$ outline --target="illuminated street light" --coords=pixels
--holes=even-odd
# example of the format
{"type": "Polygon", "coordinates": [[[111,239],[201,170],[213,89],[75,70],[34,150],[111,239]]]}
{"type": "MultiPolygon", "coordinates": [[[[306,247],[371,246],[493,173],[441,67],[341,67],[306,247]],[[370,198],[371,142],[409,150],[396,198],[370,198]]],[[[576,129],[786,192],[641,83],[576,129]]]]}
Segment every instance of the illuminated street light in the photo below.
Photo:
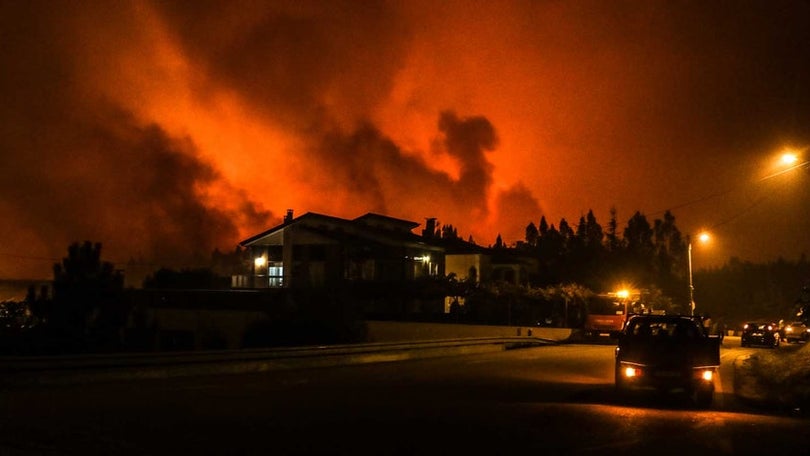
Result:
{"type": "MultiPolygon", "coordinates": [[[[692,268],[692,247],[691,236],[687,234],[688,252],[688,273],[689,285],[690,307],[690,314],[694,316],[695,307],[694,294],[693,275],[692,268]]],[[[704,231],[698,234],[698,241],[702,243],[707,243],[710,239],[710,234],[704,231]]]]}
{"type": "Polygon", "coordinates": [[[807,150],[798,151],[791,149],[785,149],[779,157],[775,167],[779,171],[772,172],[772,173],[761,178],[760,181],[766,180],[788,173],[796,169],[810,167],[810,161],[806,160],[805,161],[801,154],[807,150]]]}
{"type": "Polygon", "coordinates": [[[796,153],[792,152],[784,152],[780,158],[780,160],[781,164],[785,166],[791,166],[795,165],[799,158],[798,157],[796,153]]]}

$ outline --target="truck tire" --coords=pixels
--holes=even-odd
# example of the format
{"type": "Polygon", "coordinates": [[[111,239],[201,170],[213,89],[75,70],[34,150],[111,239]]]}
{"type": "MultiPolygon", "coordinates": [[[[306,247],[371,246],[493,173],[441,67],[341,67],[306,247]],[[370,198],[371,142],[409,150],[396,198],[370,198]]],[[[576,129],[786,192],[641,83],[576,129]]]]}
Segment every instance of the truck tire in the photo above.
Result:
{"type": "Polygon", "coordinates": [[[713,386],[711,387],[697,387],[693,394],[695,404],[698,408],[705,409],[709,408],[713,402],[714,390],[713,386]]]}
{"type": "Polygon", "coordinates": [[[621,373],[620,364],[617,362],[615,366],[614,373],[614,385],[616,393],[623,393],[624,389],[624,384],[623,379],[621,373]]]}

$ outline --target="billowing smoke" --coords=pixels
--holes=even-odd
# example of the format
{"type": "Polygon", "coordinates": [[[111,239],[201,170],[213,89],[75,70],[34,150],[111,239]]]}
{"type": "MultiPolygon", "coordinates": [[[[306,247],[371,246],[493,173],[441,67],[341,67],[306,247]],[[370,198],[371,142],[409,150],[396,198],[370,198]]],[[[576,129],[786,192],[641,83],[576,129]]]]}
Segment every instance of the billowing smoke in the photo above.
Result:
{"type": "Polygon", "coordinates": [[[55,40],[65,32],[57,4],[51,14],[48,6],[32,4],[29,12],[2,15],[0,27],[8,33],[0,59],[0,96],[4,101],[0,107],[0,193],[0,216],[3,220],[0,277],[47,277],[51,262],[64,256],[69,243],[86,240],[103,243],[105,259],[121,264],[132,259],[164,266],[202,265],[216,247],[228,251],[236,246],[242,227],[257,229],[272,221],[272,215],[248,197],[243,190],[231,188],[212,165],[201,158],[192,138],[171,136],[158,124],[139,121],[128,108],[108,99],[87,96],[76,81],[82,77],[63,42],[55,40]],[[224,203],[211,197],[212,188],[227,189],[231,200],[224,203]]]}
{"type": "Polygon", "coordinates": [[[341,122],[353,128],[362,123],[379,102],[390,94],[398,68],[403,64],[412,26],[391,2],[339,0],[324,2],[281,1],[277,2],[242,2],[238,6],[228,2],[154,2],[155,8],[191,62],[204,74],[209,84],[228,87],[247,99],[256,111],[271,121],[306,134],[322,123],[341,122]]]}
{"type": "Polygon", "coordinates": [[[411,217],[417,220],[422,217],[439,217],[446,223],[470,222],[487,217],[487,200],[492,180],[492,166],[485,154],[493,150],[498,142],[494,128],[484,117],[459,118],[454,112],[442,112],[437,122],[438,132],[437,143],[441,151],[457,160],[461,171],[458,180],[444,172],[435,170],[421,158],[408,154],[390,139],[368,124],[349,134],[334,131],[324,134],[308,153],[306,160],[313,172],[305,185],[316,194],[325,196],[325,203],[340,211],[358,207],[385,214],[411,217]]]}
{"type": "Polygon", "coordinates": [[[4,218],[12,221],[42,243],[48,256],[63,254],[68,243],[88,239],[102,242],[114,260],[120,262],[128,257],[168,266],[203,264],[214,248],[232,249],[239,235],[238,225],[258,229],[271,220],[270,213],[261,209],[240,190],[232,190],[233,204],[219,206],[206,196],[204,189],[224,184],[211,165],[197,158],[193,142],[189,139],[169,137],[158,125],[139,125],[130,114],[116,107],[96,105],[92,114],[77,118],[76,113],[65,112],[65,122],[48,124],[47,133],[33,140],[36,151],[27,140],[4,145],[19,152],[6,157],[5,164],[18,172],[19,178],[3,179],[4,218]]]}
{"type": "MultiPolygon", "coordinates": [[[[538,227],[542,212],[540,205],[536,197],[535,198],[524,184],[518,184],[498,193],[496,207],[498,208],[498,212],[495,225],[505,234],[519,237],[508,237],[503,241],[508,244],[513,241],[518,240],[525,240],[525,234],[527,226],[531,223],[538,227]],[[534,217],[530,216],[534,213],[534,217]]],[[[558,221],[551,222],[556,225],[558,221]]]]}
{"type": "MultiPolygon", "coordinates": [[[[761,170],[762,157],[789,143],[807,152],[810,103],[809,29],[802,21],[810,11],[806,1],[790,0],[774,8],[767,2],[728,6],[711,3],[522,2],[408,1],[303,1],[243,2],[215,1],[172,2],[141,0],[0,2],[0,243],[0,277],[44,277],[71,241],[101,241],[109,260],[187,264],[217,248],[228,250],[244,239],[279,222],[286,208],[352,218],[372,211],[416,221],[432,216],[487,246],[499,232],[507,244],[522,239],[526,225],[544,215],[551,221],[572,220],[591,209],[606,224],[610,207],[618,207],[620,220],[637,211],[652,213],[749,181],[761,170]]],[[[739,196],[686,207],[675,213],[683,230],[728,219],[741,220],[724,234],[745,257],[803,250],[790,240],[803,239],[806,223],[783,224],[782,243],[753,241],[776,219],[807,211],[807,186],[784,186],[765,209],[741,214],[739,196]]]]}

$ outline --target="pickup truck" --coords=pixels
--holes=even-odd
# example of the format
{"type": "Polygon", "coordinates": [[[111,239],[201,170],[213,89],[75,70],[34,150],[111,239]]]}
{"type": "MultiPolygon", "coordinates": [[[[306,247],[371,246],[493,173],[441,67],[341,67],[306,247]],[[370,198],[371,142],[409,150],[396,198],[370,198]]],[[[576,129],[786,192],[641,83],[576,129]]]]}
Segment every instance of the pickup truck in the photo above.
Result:
{"type": "Polygon", "coordinates": [[[664,392],[683,391],[692,398],[698,407],[706,408],[711,405],[715,389],[714,384],[720,361],[720,337],[706,334],[699,318],[690,316],[672,315],[634,315],[629,318],[618,338],[618,343],[615,352],[615,385],[618,392],[636,389],[650,389],[664,392]]]}

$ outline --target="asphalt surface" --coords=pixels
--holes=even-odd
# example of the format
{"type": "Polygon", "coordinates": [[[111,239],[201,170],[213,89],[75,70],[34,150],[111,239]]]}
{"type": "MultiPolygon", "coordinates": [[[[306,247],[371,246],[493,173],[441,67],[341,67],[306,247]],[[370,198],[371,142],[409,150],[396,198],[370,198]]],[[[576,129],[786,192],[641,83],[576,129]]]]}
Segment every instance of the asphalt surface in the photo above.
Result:
{"type": "Polygon", "coordinates": [[[561,345],[457,356],[358,365],[295,369],[236,375],[217,375],[23,387],[2,390],[0,404],[0,454],[213,454],[507,454],[529,452],[548,454],[779,454],[780,450],[810,447],[806,419],[751,406],[734,396],[734,361],[752,351],[732,345],[723,348],[720,381],[712,408],[700,411],[678,396],[617,398],[612,387],[612,345],[561,345]]]}

